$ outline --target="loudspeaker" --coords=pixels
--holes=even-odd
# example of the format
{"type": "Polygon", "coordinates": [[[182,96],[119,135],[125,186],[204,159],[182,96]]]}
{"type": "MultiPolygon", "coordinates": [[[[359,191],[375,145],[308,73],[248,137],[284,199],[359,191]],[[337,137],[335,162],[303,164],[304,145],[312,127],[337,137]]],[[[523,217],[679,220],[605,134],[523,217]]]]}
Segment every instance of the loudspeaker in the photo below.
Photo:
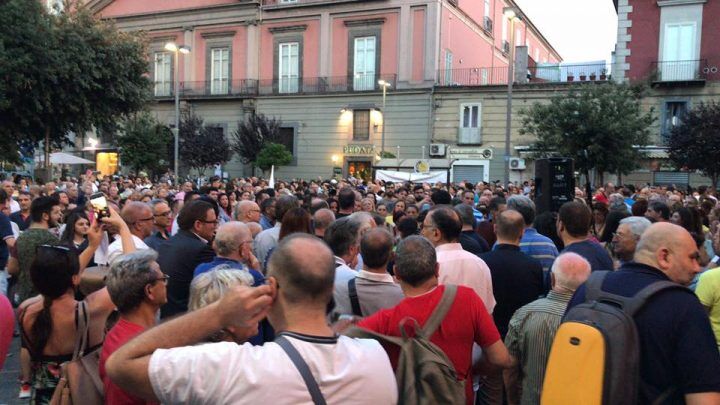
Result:
{"type": "Polygon", "coordinates": [[[575,188],[574,169],[573,160],[569,158],[547,158],[535,160],[535,195],[536,213],[539,214],[548,211],[557,212],[564,203],[573,201],[575,188]]]}

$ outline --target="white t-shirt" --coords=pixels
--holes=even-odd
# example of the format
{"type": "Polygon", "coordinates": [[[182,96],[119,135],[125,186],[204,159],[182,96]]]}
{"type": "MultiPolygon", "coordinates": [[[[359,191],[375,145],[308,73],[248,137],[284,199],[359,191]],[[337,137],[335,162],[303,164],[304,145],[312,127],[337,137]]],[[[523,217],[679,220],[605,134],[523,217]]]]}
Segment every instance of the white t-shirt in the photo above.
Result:
{"type": "MultiPolygon", "coordinates": [[[[115,241],[110,244],[107,249],[107,264],[110,265],[119,257],[123,254],[122,239],[118,236],[115,241]]],[[[136,236],[132,234],[132,238],[136,249],[138,250],[149,249],[149,247],[145,244],[143,240],[136,236]]]]}
{"type": "MultiPolygon", "coordinates": [[[[149,365],[149,377],[155,394],[161,403],[172,404],[186,403],[201,404],[250,404],[254,405],[313,404],[312,399],[299,372],[281,347],[272,341],[261,346],[224,342],[169,349],[157,349],[151,357],[149,365]]],[[[355,339],[343,336],[336,338],[317,337],[290,333],[283,333],[305,360],[328,404],[371,404],[376,405],[395,404],[398,398],[396,381],[387,354],[377,341],[368,339],[355,339]]]]}

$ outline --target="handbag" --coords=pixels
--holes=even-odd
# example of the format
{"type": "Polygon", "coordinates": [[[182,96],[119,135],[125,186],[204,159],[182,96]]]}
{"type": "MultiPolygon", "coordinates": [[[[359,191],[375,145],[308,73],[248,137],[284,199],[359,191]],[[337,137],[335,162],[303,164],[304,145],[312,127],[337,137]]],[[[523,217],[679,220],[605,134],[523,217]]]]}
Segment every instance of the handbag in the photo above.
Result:
{"type": "Polygon", "coordinates": [[[77,317],[78,326],[74,352],[71,360],[61,365],[61,376],[50,401],[50,405],[69,405],[78,404],[99,405],[104,403],[104,386],[99,376],[99,364],[101,348],[86,354],[85,351],[89,345],[89,325],[86,301],[80,301],[79,306],[79,313],[77,317]]]}

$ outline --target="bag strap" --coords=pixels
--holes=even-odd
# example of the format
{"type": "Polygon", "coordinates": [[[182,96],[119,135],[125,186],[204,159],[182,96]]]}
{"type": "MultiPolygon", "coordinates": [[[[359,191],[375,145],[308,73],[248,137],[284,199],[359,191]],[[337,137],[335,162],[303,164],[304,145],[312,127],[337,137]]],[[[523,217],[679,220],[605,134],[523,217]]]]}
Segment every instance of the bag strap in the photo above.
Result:
{"type": "Polygon", "coordinates": [[[83,356],[88,345],[89,335],[89,325],[86,304],[84,300],[76,305],[76,334],[75,348],[73,354],[73,360],[76,360],[83,356]]]}
{"type": "Polygon", "coordinates": [[[275,342],[283,349],[300,373],[305,383],[315,405],[326,405],[325,399],[307,364],[299,353],[288,339],[281,335],[276,338],[275,342]]]}
{"type": "Polygon", "coordinates": [[[591,273],[585,284],[586,288],[586,301],[595,301],[603,294],[602,287],[604,281],[609,271],[596,271],[591,273]]]}
{"type": "Polygon", "coordinates": [[[353,315],[357,316],[362,317],[362,313],[359,301],[356,285],[356,278],[353,278],[348,281],[348,289],[350,301],[352,309],[353,315]]]}
{"type": "Polygon", "coordinates": [[[439,326],[445,317],[453,303],[457,292],[457,286],[449,284],[450,285],[445,285],[445,289],[442,296],[441,300],[435,308],[425,324],[418,334],[424,338],[429,339],[439,326]]]}
{"type": "Polygon", "coordinates": [[[664,280],[662,281],[657,281],[645,287],[633,296],[628,302],[624,309],[627,314],[632,317],[642,308],[649,298],[662,291],[670,289],[677,289],[691,292],[687,288],[673,282],[664,280]]]}
{"type": "Polygon", "coordinates": [[[346,336],[353,338],[374,339],[379,341],[384,342],[390,343],[401,347],[404,343],[404,339],[400,337],[391,336],[385,335],[366,329],[355,326],[352,326],[342,333],[346,336]]]}

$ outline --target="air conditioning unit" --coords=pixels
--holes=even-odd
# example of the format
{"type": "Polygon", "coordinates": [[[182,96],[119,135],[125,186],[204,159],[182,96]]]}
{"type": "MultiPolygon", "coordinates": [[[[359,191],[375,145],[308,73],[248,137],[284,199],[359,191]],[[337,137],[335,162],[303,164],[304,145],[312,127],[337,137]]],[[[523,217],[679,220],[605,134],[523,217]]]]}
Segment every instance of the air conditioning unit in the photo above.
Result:
{"type": "Polygon", "coordinates": [[[445,156],[446,152],[446,145],[444,144],[431,144],[430,147],[430,156],[434,156],[439,157],[445,156]]]}
{"type": "Polygon", "coordinates": [[[502,44],[502,52],[506,54],[509,54],[510,50],[510,43],[506,40],[504,40],[502,44]]]}
{"type": "Polygon", "coordinates": [[[526,164],[525,159],[519,158],[510,158],[509,163],[509,168],[512,170],[525,170],[526,168],[526,164]]]}
{"type": "Polygon", "coordinates": [[[484,17],[483,24],[485,31],[492,33],[493,27],[493,20],[489,17],[484,17]]]}

